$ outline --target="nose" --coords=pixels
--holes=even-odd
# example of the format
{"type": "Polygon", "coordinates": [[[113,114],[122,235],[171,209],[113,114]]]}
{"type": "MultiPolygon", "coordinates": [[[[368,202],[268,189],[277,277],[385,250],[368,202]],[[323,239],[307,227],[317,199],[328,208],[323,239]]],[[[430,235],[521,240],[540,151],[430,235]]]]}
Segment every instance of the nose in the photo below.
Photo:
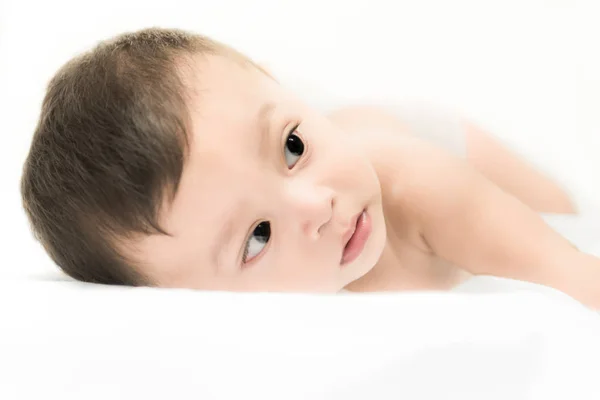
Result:
{"type": "Polygon", "coordinates": [[[295,184],[291,185],[288,192],[291,211],[296,218],[293,218],[299,223],[302,233],[311,239],[318,239],[321,235],[324,227],[331,222],[335,200],[334,192],[329,188],[312,184],[304,184],[296,182],[295,184]]]}

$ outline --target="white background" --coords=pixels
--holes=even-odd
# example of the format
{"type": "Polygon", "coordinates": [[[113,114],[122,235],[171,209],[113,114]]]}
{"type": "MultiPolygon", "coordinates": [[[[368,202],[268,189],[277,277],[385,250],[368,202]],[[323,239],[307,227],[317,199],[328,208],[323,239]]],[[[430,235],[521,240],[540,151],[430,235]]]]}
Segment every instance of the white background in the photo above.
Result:
{"type": "Polygon", "coordinates": [[[18,181],[38,115],[45,84],[58,67],[75,54],[88,48],[98,41],[123,31],[156,25],[189,29],[212,36],[235,47],[268,66],[280,77],[318,105],[374,99],[424,99],[462,111],[512,144],[536,163],[580,195],[599,198],[600,146],[600,13],[594,1],[554,0],[533,0],[473,1],[467,0],[269,1],[265,0],[159,1],[5,1],[0,3],[0,213],[0,247],[4,255],[0,271],[16,276],[44,271],[50,264],[30,235],[20,204],[18,181]]]}

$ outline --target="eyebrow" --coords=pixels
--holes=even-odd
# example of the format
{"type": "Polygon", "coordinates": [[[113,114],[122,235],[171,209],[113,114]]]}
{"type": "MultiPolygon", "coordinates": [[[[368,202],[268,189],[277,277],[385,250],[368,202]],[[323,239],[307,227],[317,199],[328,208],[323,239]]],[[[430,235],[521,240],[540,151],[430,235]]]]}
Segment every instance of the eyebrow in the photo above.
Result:
{"type": "MultiPolygon", "coordinates": [[[[235,221],[237,220],[242,209],[241,204],[238,203],[235,207],[235,212],[229,214],[229,217],[222,226],[217,235],[212,250],[212,257],[218,270],[220,267],[221,255],[230,242],[235,226],[235,221]]],[[[269,131],[270,125],[269,120],[273,113],[276,107],[275,103],[271,102],[267,102],[262,105],[259,110],[256,117],[257,124],[259,131],[259,158],[264,160],[267,156],[269,148],[269,131]]]]}
{"type": "Polygon", "coordinates": [[[235,207],[235,212],[228,214],[231,216],[227,220],[222,226],[217,235],[212,247],[212,258],[218,270],[221,266],[221,260],[223,252],[228,246],[231,240],[235,225],[234,221],[238,218],[241,208],[239,205],[235,207]]]}
{"type": "Polygon", "coordinates": [[[260,136],[259,139],[259,149],[258,154],[261,160],[267,158],[269,147],[269,137],[270,119],[276,107],[275,103],[271,102],[267,102],[261,106],[257,115],[257,119],[260,136]]]}

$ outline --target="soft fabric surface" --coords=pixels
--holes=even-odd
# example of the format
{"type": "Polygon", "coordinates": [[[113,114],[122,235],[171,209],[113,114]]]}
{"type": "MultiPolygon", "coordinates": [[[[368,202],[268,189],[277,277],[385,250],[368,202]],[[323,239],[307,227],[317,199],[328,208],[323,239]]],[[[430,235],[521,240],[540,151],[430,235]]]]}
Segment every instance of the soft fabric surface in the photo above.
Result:
{"type": "Polygon", "coordinates": [[[432,398],[497,399],[600,398],[600,387],[597,383],[597,367],[600,356],[600,318],[559,292],[545,290],[538,293],[532,284],[525,289],[485,294],[442,293],[317,296],[300,295],[199,293],[187,291],[93,287],[71,283],[28,283],[0,285],[2,331],[0,337],[0,399],[42,398],[79,399],[341,399],[428,399],[432,398]]]}
{"type": "MultiPolygon", "coordinates": [[[[123,399],[139,398],[218,399],[249,398],[272,399],[365,399],[428,398],[495,399],[600,398],[600,387],[597,383],[597,368],[600,357],[600,316],[558,291],[527,283],[488,277],[476,277],[451,292],[407,293],[362,295],[242,294],[110,287],[72,282],[15,280],[0,282],[0,355],[0,398],[123,399]]],[[[580,246],[592,251],[600,251],[600,242],[590,240],[600,225],[583,218],[546,216],[553,225],[580,246]]]]}

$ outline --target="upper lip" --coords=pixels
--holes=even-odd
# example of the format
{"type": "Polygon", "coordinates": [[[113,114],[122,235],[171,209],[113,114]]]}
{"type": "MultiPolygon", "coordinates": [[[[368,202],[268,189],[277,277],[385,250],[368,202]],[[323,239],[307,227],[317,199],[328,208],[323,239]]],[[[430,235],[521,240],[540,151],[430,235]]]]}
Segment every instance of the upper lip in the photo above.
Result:
{"type": "Polygon", "coordinates": [[[353,235],[356,229],[356,225],[358,219],[362,213],[362,211],[353,217],[349,224],[348,230],[345,233],[342,238],[342,246],[345,247],[353,235]]]}

